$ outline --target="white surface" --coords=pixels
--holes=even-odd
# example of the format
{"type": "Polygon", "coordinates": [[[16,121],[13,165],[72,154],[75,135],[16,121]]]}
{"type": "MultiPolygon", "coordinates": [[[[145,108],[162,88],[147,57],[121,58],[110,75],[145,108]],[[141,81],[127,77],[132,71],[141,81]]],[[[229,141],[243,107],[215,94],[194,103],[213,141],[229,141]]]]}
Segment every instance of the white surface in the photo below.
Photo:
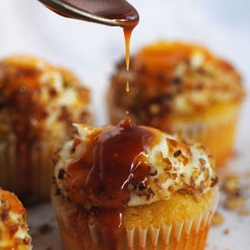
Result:
{"type": "MultiPolygon", "coordinates": [[[[74,71],[92,91],[93,110],[96,116],[96,125],[102,125],[107,123],[105,107],[105,93],[112,68],[116,60],[125,55],[124,42],[122,30],[118,27],[110,27],[68,19],[55,14],[44,7],[35,0],[1,0],[0,17],[0,58],[17,53],[38,55],[55,64],[66,67],[74,71]]],[[[159,39],[180,40],[201,43],[218,55],[227,59],[241,72],[247,89],[250,90],[250,70],[249,66],[250,50],[250,0],[222,0],[218,1],[204,0],[200,1],[196,0],[185,1],[181,0],[131,0],[130,2],[138,9],[141,19],[139,24],[133,33],[131,41],[131,53],[145,44],[159,39]]],[[[220,207],[221,212],[225,217],[225,223],[219,227],[212,228],[208,241],[208,250],[250,250],[250,216],[241,216],[234,212],[225,211],[220,207]],[[224,233],[229,228],[229,234],[224,233]]],[[[36,209],[29,210],[29,217],[31,225],[32,234],[37,233],[38,225],[49,223],[52,227],[49,233],[45,234],[41,237],[34,237],[34,250],[46,249],[61,250],[59,234],[56,228],[56,222],[50,205],[46,204],[36,209]]],[[[243,174],[250,171],[250,155],[248,151],[250,144],[250,117],[249,112],[250,104],[247,99],[242,112],[236,146],[237,157],[230,162],[230,168],[243,174]]]]}

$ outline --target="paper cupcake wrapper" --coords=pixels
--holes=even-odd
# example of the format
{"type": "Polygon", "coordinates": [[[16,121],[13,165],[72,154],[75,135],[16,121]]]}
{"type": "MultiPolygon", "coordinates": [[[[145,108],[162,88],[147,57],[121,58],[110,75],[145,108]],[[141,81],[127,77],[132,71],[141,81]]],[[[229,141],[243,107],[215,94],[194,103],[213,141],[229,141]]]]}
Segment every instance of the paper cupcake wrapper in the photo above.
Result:
{"type": "Polygon", "coordinates": [[[238,116],[239,110],[237,109],[231,111],[231,113],[222,114],[216,117],[211,117],[211,119],[204,120],[190,121],[186,122],[182,121],[173,121],[171,126],[172,128],[170,132],[179,136],[183,139],[189,141],[197,141],[205,145],[209,150],[209,151],[214,157],[216,161],[216,166],[220,167],[224,165],[227,159],[229,159],[232,153],[234,144],[237,127],[238,116]]]}
{"type": "MultiPolygon", "coordinates": [[[[138,227],[125,230],[125,235],[116,246],[112,245],[112,249],[119,250],[167,250],[204,250],[208,233],[210,228],[211,220],[216,209],[219,197],[218,190],[215,190],[214,197],[211,202],[201,214],[195,216],[191,219],[186,219],[180,222],[174,222],[170,225],[163,224],[158,228],[151,226],[147,228],[142,228],[138,227]]],[[[88,224],[83,231],[76,223],[72,223],[71,216],[75,211],[74,206],[73,206],[66,202],[54,202],[54,205],[58,219],[59,225],[66,250],[77,250],[94,249],[103,250],[101,249],[110,250],[105,245],[107,246],[104,232],[96,224],[88,224]],[[81,231],[85,233],[85,237],[81,235],[81,231]]],[[[87,222],[83,220],[82,224],[87,222]]]]}
{"type": "Polygon", "coordinates": [[[41,200],[48,200],[50,197],[51,184],[52,160],[52,154],[54,153],[55,147],[52,143],[37,143],[30,145],[23,144],[18,147],[15,138],[13,138],[6,142],[0,142],[0,186],[15,193],[24,203],[25,205],[30,204],[36,201],[41,200]]]}
{"type": "Polygon", "coordinates": [[[179,121],[173,122],[172,127],[172,131],[174,131],[181,135],[186,137],[195,138],[200,135],[206,133],[208,129],[214,130],[218,130],[218,126],[227,127],[229,124],[234,123],[237,121],[239,111],[240,110],[236,109],[235,110],[231,110],[231,112],[229,113],[219,115],[221,116],[212,117],[211,115],[211,118],[206,120],[200,119],[195,120],[191,121],[179,121]]]}

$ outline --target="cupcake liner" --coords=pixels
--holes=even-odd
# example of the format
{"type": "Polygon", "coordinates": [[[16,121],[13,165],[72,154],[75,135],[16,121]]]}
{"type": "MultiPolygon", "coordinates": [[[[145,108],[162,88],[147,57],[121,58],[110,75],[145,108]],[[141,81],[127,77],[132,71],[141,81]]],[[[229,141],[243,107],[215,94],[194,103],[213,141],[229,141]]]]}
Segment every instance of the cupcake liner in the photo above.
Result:
{"type": "Polygon", "coordinates": [[[55,150],[55,142],[51,143],[43,142],[33,143],[30,145],[22,144],[18,144],[15,138],[10,138],[9,141],[0,142],[0,186],[17,194],[19,198],[23,201],[25,205],[29,205],[39,200],[49,200],[50,196],[51,185],[52,157],[55,150]]]}
{"type": "Polygon", "coordinates": [[[220,114],[208,116],[206,118],[197,116],[197,118],[193,120],[172,119],[170,133],[177,134],[184,140],[197,141],[205,145],[209,150],[209,151],[214,157],[216,161],[216,166],[219,167],[223,166],[228,158],[231,156],[235,139],[239,113],[239,108],[240,107],[236,106],[231,109],[220,114]]]}
{"type": "Polygon", "coordinates": [[[223,113],[214,117],[209,115],[205,119],[201,117],[200,119],[198,115],[197,114],[197,118],[188,120],[181,120],[181,119],[175,122],[172,119],[172,124],[173,130],[177,131],[178,133],[179,134],[188,138],[195,138],[202,135],[205,136],[206,133],[208,129],[216,130],[218,125],[219,126],[224,126],[226,127],[237,120],[239,111],[238,108],[239,107],[235,107],[231,109],[230,108],[230,112],[223,113]]]}
{"type": "MultiPolygon", "coordinates": [[[[218,202],[219,195],[217,187],[214,196],[201,214],[196,215],[192,218],[185,219],[179,222],[174,221],[169,225],[163,223],[158,227],[154,227],[152,223],[148,228],[136,227],[125,229],[124,235],[119,240],[118,244],[113,244],[111,249],[118,250],[160,250],[202,250],[205,248],[207,236],[209,231],[211,220],[218,202]]],[[[106,249],[110,250],[110,248],[105,247],[105,235],[100,227],[94,223],[88,223],[84,216],[80,219],[79,211],[71,204],[63,199],[61,195],[57,196],[53,196],[52,199],[57,216],[60,229],[65,248],[65,250],[99,249],[98,250],[106,249]]]]}

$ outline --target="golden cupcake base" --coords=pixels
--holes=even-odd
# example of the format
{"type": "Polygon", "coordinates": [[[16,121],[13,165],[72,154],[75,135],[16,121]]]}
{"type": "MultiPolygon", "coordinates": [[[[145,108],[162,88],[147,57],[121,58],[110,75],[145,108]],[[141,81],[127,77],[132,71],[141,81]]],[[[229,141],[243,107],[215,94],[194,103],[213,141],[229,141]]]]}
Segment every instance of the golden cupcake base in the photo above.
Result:
{"type": "Polygon", "coordinates": [[[210,191],[206,196],[200,200],[196,200],[191,196],[177,194],[167,201],[158,202],[138,207],[126,208],[124,214],[124,229],[101,228],[95,220],[90,223],[88,211],[84,209],[77,209],[74,205],[67,201],[60,195],[53,195],[52,200],[58,221],[59,226],[65,250],[139,250],[198,250],[204,250],[206,245],[206,241],[210,226],[211,220],[218,202],[218,188],[210,191]]]}

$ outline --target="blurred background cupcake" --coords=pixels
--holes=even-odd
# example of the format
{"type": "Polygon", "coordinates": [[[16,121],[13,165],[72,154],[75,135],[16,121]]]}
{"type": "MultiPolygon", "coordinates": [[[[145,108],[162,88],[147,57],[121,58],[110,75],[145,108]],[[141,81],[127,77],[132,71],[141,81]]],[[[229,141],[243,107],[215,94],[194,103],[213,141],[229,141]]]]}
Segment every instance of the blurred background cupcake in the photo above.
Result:
{"type": "Polygon", "coordinates": [[[27,216],[25,208],[21,202],[15,194],[8,191],[4,190],[0,188],[0,250],[8,250],[12,249],[19,250],[32,250],[31,241],[31,236],[29,235],[29,231],[27,221],[27,216]]]}
{"type": "Polygon", "coordinates": [[[4,59],[0,62],[0,186],[13,192],[26,204],[30,204],[36,201],[43,200],[48,200],[50,196],[50,190],[52,162],[52,155],[57,148],[71,133],[72,128],[71,122],[79,122],[90,123],[92,119],[90,108],[90,92],[86,87],[82,86],[79,80],[68,70],[56,67],[51,65],[42,59],[30,56],[17,55],[8,57],[4,59]]]}
{"type": "Polygon", "coordinates": [[[196,44],[189,44],[181,42],[175,42],[159,41],[145,46],[131,58],[131,63],[130,70],[128,73],[124,64],[124,59],[117,64],[112,76],[110,85],[108,91],[108,110],[111,123],[115,124],[124,117],[125,112],[128,111],[134,121],[138,123],[152,126],[173,134],[178,134],[183,140],[194,140],[203,143],[210,151],[214,156],[216,160],[216,166],[223,166],[232,153],[235,137],[239,112],[245,95],[241,77],[235,68],[228,62],[215,56],[205,48],[196,44]],[[130,92],[125,94],[125,85],[128,79],[130,86],[130,92]]]}
{"type": "Polygon", "coordinates": [[[207,235],[210,227],[210,222],[218,202],[217,177],[214,170],[214,162],[201,144],[185,144],[174,137],[153,128],[136,125],[127,117],[116,126],[94,128],[85,125],[77,124],[78,134],[74,139],[66,142],[54,159],[55,165],[52,199],[65,249],[66,250],[102,249],[109,250],[139,249],[143,250],[170,249],[201,250],[205,248],[207,235]]]}

